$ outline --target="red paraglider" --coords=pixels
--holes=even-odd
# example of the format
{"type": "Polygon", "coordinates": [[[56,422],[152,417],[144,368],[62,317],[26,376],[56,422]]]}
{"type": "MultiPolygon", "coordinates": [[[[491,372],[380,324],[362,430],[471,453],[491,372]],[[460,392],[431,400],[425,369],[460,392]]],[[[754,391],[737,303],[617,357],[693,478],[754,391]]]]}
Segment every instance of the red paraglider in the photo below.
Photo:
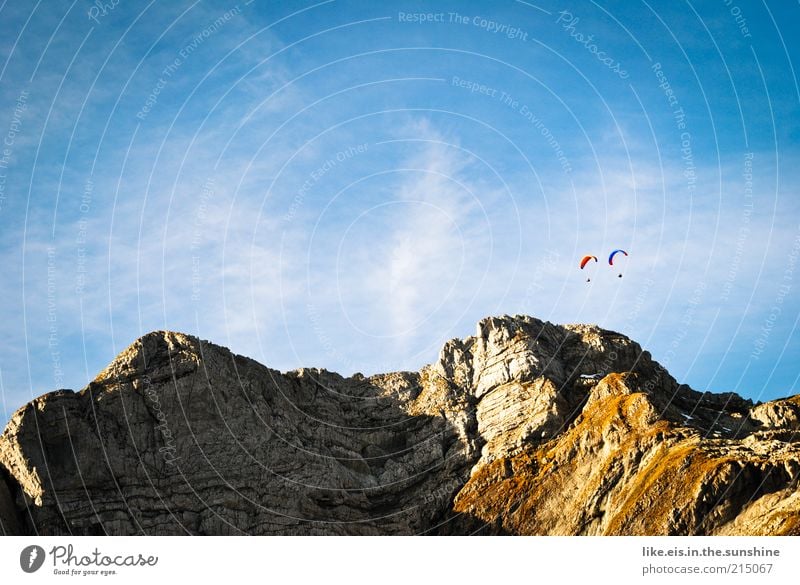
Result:
{"type": "Polygon", "coordinates": [[[586,255],[588,256],[584,256],[580,262],[580,268],[583,269],[587,263],[591,260],[593,260],[596,262],[598,261],[596,257],[591,255],[586,255]]]}
{"type": "MultiPolygon", "coordinates": [[[[598,262],[597,258],[594,256],[590,255],[586,255],[581,259],[580,264],[580,268],[583,270],[587,263],[591,261],[592,260],[594,260],[594,262],[598,262]]],[[[587,282],[591,282],[591,278],[587,278],[587,282]]]]}

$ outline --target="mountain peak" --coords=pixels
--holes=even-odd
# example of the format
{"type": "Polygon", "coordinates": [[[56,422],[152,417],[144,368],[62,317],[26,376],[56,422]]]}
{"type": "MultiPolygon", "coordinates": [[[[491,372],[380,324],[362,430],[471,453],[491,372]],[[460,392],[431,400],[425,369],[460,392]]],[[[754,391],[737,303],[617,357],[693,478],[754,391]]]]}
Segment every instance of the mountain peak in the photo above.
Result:
{"type": "Polygon", "coordinates": [[[194,336],[168,331],[149,332],[125,349],[82,392],[60,391],[42,396],[17,412],[0,438],[0,525],[5,533],[28,534],[470,534],[474,532],[524,534],[796,534],[800,529],[800,496],[796,495],[800,465],[800,400],[796,397],[755,406],[736,394],[701,393],[677,382],[633,340],[595,325],[558,325],[523,315],[482,318],[474,336],[445,342],[437,360],[418,371],[347,377],[312,367],[281,373],[194,336]]]}
{"type": "Polygon", "coordinates": [[[148,333],[139,338],[118,354],[116,358],[96,376],[94,383],[103,384],[121,380],[128,380],[144,374],[155,375],[160,378],[165,372],[161,371],[166,367],[182,371],[199,365],[202,358],[199,340],[194,336],[172,331],[161,330],[148,333]]]}

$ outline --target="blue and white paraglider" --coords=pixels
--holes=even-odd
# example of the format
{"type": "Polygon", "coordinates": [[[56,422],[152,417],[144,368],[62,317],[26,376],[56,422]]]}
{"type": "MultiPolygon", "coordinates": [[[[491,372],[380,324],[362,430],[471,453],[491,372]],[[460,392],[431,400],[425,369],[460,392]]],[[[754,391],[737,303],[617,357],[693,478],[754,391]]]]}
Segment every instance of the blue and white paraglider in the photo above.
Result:
{"type": "MultiPolygon", "coordinates": [[[[624,250],[620,249],[615,250],[610,253],[608,260],[609,265],[613,266],[614,264],[614,259],[616,255],[621,253],[622,254],[627,257],[628,253],[624,250]]],[[[621,271],[618,275],[618,278],[622,278],[622,274],[621,271]]]]}

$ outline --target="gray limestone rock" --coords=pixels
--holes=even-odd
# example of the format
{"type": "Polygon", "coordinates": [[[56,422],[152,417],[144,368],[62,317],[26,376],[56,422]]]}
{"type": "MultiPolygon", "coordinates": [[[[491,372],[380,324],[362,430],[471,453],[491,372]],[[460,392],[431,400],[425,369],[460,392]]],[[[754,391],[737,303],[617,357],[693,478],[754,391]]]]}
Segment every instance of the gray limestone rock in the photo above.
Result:
{"type": "Polygon", "coordinates": [[[621,334],[586,325],[559,326],[525,316],[482,319],[474,337],[446,342],[437,361],[419,371],[349,377],[311,367],[282,373],[208,342],[175,332],[155,331],[134,342],[80,392],[60,390],[40,397],[16,411],[0,438],[0,523],[5,534],[468,534],[473,532],[527,534],[796,534],[800,528],[798,414],[797,398],[756,405],[734,394],[703,394],[678,383],[637,344],[621,334]]]}

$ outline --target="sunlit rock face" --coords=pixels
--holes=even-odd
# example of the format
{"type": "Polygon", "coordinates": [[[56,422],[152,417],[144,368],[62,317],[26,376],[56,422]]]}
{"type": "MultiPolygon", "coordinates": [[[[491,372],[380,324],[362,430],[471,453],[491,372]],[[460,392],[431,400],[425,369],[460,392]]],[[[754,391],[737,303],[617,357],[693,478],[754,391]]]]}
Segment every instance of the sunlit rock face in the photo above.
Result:
{"type": "Polygon", "coordinates": [[[419,371],[346,378],[326,370],[304,369],[282,373],[195,337],[172,332],[153,332],[136,341],[80,392],[61,390],[40,397],[16,411],[0,439],[0,527],[4,534],[781,534],[800,534],[800,442],[800,397],[756,405],[736,395],[700,393],[678,383],[637,344],[623,335],[588,325],[556,325],[525,316],[487,318],[478,323],[475,336],[446,342],[437,361],[419,371]]]}

